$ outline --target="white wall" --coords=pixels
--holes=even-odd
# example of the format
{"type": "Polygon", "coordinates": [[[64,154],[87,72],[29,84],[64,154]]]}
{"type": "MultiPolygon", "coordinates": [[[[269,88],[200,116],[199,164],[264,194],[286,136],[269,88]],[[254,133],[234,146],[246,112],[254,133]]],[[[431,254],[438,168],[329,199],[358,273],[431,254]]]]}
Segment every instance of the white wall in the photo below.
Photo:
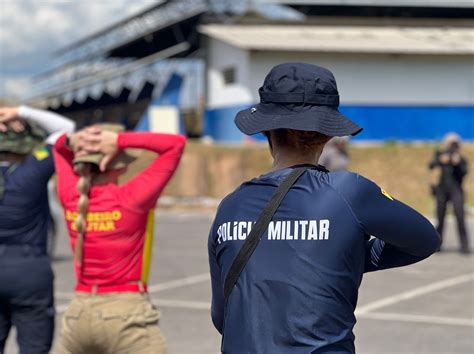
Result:
{"type": "Polygon", "coordinates": [[[398,55],[340,54],[273,52],[262,51],[250,53],[249,78],[249,87],[254,97],[254,101],[258,101],[258,89],[262,84],[265,76],[273,66],[283,62],[296,61],[307,62],[325,67],[332,71],[335,76],[337,82],[342,104],[358,104],[381,105],[385,104],[402,105],[459,105],[474,104],[474,58],[470,56],[432,56],[398,55]]]}
{"type": "Polygon", "coordinates": [[[249,89],[249,54],[248,52],[229,45],[225,43],[214,39],[208,38],[207,95],[207,107],[211,108],[215,108],[252,103],[254,99],[249,89]],[[235,67],[236,71],[236,83],[226,85],[221,71],[230,67],[235,67]]]}
{"type": "Polygon", "coordinates": [[[474,56],[420,55],[358,54],[350,53],[341,54],[264,51],[248,52],[214,39],[209,39],[207,83],[207,107],[212,108],[250,104],[259,100],[258,89],[262,84],[265,76],[273,66],[284,62],[297,61],[311,63],[323,66],[331,70],[335,75],[341,97],[341,104],[377,105],[474,105],[474,56]],[[236,67],[236,84],[224,85],[222,70],[232,66],[236,67]]]}

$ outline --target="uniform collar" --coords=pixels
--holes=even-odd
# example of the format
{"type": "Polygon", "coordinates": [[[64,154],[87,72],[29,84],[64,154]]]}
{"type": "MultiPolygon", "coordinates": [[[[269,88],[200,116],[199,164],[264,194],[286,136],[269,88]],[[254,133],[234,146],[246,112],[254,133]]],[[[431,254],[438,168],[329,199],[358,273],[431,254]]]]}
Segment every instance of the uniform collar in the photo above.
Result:
{"type": "Polygon", "coordinates": [[[319,171],[325,173],[329,172],[325,167],[321,165],[305,164],[295,164],[297,165],[290,166],[276,171],[268,172],[258,177],[253,179],[248,182],[257,183],[267,183],[270,181],[274,181],[284,177],[290,173],[292,169],[300,167],[307,167],[310,169],[319,171]]]}
{"type": "MultiPolygon", "coordinates": [[[[317,164],[319,165],[309,164],[296,164],[298,165],[294,165],[287,168],[289,168],[293,169],[301,167],[307,167],[313,169],[315,169],[322,172],[330,172],[324,166],[317,164]]],[[[277,172],[276,170],[275,172],[277,172]]]]}

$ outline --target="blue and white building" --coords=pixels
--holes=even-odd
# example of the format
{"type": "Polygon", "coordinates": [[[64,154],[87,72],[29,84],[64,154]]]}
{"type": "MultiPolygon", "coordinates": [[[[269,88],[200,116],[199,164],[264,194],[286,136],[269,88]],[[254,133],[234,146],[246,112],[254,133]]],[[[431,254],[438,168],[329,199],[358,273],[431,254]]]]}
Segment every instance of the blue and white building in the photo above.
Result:
{"type": "Polygon", "coordinates": [[[423,141],[440,139],[447,131],[456,131],[465,139],[474,140],[474,2],[468,0],[246,0],[164,0],[137,14],[69,46],[58,54],[59,62],[55,68],[39,76],[37,91],[31,101],[73,117],[81,125],[100,120],[122,121],[130,128],[190,131],[189,124],[182,119],[184,113],[194,115],[193,136],[206,136],[219,143],[240,143],[248,139],[232,124],[236,111],[259,102],[258,89],[269,70],[276,64],[291,61],[309,62],[329,68],[335,74],[341,97],[341,111],[365,128],[357,140],[383,140],[423,141]]]}
{"type": "Polygon", "coordinates": [[[206,134],[218,140],[231,141],[242,141],[242,136],[233,123],[234,113],[259,101],[258,90],[266,75],[273,66],[283,62],[306,62],[323,66],[331,70],[335,75],[341,97],[341,111],[365,128],[356,140],[398,140],[411,141],[440,139],[447,131],[456,131],[466,139],[474,140],[474,28],[467,26],[457,26],[457,20],[434,20],[412,19],[401,25],[402,21],[393,19],[384,25],[382,19],[373,18],[356,21],[352,19],[336,25],[334,21],[326,21],[321,24],[316,20],[306,19],[303,23],[283,24],[236,24],[232,25],[214,24],[200,26],[200,32],[208,37],[206,134]],[[442,22],[451,23],[451,26],[441,26],[442,22]]]}

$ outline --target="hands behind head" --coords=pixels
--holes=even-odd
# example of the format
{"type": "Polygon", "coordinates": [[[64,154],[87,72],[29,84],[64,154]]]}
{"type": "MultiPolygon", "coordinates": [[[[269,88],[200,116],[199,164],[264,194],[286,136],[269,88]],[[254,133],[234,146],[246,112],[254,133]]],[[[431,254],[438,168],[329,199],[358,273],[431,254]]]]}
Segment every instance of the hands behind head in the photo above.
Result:
{"type": "Polygon", "coordinates": [[[24,122],[20,120],[18,113],[18,107],[0,107],[0,132],[6,132],[9,126],[13,131],[19,133],[25,130],[25,126],[24,122]]]}
{"type": "Polygon", "coordinates": [[[104,156],[100,162],[99,168],[103,172],[106,170],[107,166],[113,159],[117,155],[118,151],[117,140],[118,134],[110,131],[102,130],[100,126],[93,126],[82,129],[70,136],[70,145],[76,156],[82,156],[90,154],[99,153],[103,154],[104,156]]]}

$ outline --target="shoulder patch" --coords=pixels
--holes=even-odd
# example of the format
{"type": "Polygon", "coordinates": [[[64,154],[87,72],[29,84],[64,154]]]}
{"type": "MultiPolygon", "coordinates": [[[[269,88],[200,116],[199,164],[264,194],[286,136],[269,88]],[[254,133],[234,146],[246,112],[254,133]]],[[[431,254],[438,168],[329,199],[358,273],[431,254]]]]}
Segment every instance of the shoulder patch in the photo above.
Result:
{"type": "Polygon", "coordinates": [[[33,152],[33,156],[39,161],[41,161],[49,157],[49,151],[45,148],[47,147],[40,147],[33,152]]]}
{"type": "Polygon", "coordinates": [[[393,201],[394,200],[392,196],[391,196],[382,188],[381,187],[381,192],[384,196],[393,201]]]}

